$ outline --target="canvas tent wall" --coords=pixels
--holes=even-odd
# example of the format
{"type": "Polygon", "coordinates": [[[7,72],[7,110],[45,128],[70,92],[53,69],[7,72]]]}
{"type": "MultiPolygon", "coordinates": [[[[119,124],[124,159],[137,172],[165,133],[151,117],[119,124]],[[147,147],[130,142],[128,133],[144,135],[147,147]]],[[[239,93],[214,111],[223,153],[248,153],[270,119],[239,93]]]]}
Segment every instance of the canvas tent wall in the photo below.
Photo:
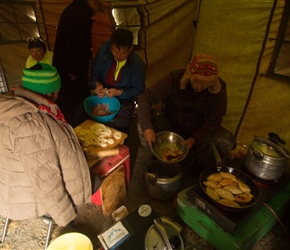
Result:
{"type": "Polygon", "coordinates": [[[236,128],[237,142],[241,144],[249,145],[255,135],[267,136],[268,132],[274,131],[290,143],[289,117],[290,105],[289,94],[290,88],[289,79],[273,75],[270,71],[270,66],[275,59],[275,55],[277,48],[276,39],[279,35],[280,27],[283,23],[282,16],[284,12],[290,13],[288,1],[272,1],[268,0],[246,1],[219,1],[203,0],[201,3],[201,10],[197,32],[194,47],[194,52],[205,52],[214,54],[219,58],[220,66],[220,75],[228,83],[228,113],[223,124],[228,124],[232,131],[236,128]]]}
{"type": "MultiPolygon", "coordinates": [[[[289,95],[290,89],[289,78],[280,77],[269,73],[277,52],[276,38],[280,35],[284,12],[289,9],[287,1],[281,0],[153,0],[120,1],[104,1],[105,12],[98,12],[94,18],[93,30],[94,34],[94,53],[103,41],[108,39],[114,27],[110,14],[111,8],[121,6],[136,6],[140,15],[142,27],[139,33],[140,46],[136,50],[147,65],[147,76],[146,85],[149,86],[169,72],[180,68],[184,68],[194,53],[207,53],[215,55],[218,59],[220,77],[226,81],[228,89],[228,111],[224,120],[223,125],[236,134],[238,144],[248,146],[255,135],[267,136],[268,132],[272,131],[276,132],[284,139],[290,144],[290,134],[288,117],[290,116],[290,104],[289,95]]],[[[34,0],[35,5],[41,36],[47,41],[49,48],[53,51],[56,29],[60,14],[65,7],[72,1],[69,0],[34,0]]],[[[1,43],[0,48],[1,61],[9,86],[13,87],[21,83],[21,70],[29,53],[25,43],[7,44],[1,43]]],[[[5,13],[1,9],[0,22],[5,18],[5,13]]],[[[5,1],[10,3],[15,1],[5,1]]]]}

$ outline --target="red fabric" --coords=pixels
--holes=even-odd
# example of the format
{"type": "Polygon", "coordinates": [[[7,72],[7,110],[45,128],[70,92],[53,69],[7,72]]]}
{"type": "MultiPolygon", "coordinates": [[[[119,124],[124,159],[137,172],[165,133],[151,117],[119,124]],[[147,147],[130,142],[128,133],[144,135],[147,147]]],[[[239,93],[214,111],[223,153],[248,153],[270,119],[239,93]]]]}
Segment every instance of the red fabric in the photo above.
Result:
{"type": "Polygon", "coordinates": [[[115,60],[107,75],[106,79],[106,83],[111,86],[114,87],[119,81],[121,77],[122,73],[123,68],[122,70],[121,68],[119,73],[116,82],[114,79],[114,75],[117,63],[116,62],[115,60]]]}
{"type": "Polygon", "coordinates": [[[196,55],[191,61],[189,65],[190,65],[190,68],[193,74],[198,74],[206,76],[217,75],[217,66],[214,62],[210,61],[207,61],[207,60],[203,58],[200,60],[199,59],[196,55]]]}
{"type": "MultiPolygon", "coordinates": [[[[105,157],[95,166],[91,169],[91,173],[96,173],[103,179],[115,170],[121,166],[124,166],[124,173],[126,185],[127,189],[128,188],[130,184],[130,148],[125,145],[120,145],[118,146],[119,150],[119,154],[115,156],[111,156],[105,157]]],[[[99,206],[102,205],[102,200],[101,195],[100,188],[91,196],[91,200],[94,204],[99,206]]]]}
{"type": "Polygon", "coordinates": [[[101,206],[102,204],[102,200],[101,198],[100,187],[91,197],[92,204],[93,203],[96,205],[101,206]]]}
{"type": "Polygon", "coordinates": [[[64,116],[58,108],[57,110],[57,114],[54,114],[49,107],[44,105],[40,105],[38,108],[41,110],[43,110],[50,114],[54,116],[57,120],[62,121],[67,123],[64,117],[64,116]]]}

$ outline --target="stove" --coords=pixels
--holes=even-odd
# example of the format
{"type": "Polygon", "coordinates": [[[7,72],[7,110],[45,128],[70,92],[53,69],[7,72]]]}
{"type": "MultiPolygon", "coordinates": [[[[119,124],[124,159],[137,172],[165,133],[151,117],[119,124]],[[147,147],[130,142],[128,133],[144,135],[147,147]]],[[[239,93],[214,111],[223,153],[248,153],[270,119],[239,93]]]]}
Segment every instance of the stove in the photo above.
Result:
{"type": "MultiPolygon", "coordinates": [[[[268,182],[262,181],[258,179],[253,176],[251,176],[256,183],[259,189],[260,193],[259,199],[256,204],[256,205],[246,210],[229,212],[219,207],[210,200],[199,185],[194,186],[190,189],[187,192],[188,199],[193,203],[199,207],[201,211],[207,215],[217,223],[221,227],[227,232],[232,233],[244,224],[249,221],[251,217],[259,211],[263,205],[263,204],[268,202],[277,194],[289,183],[290,177],[289,173],[284,173],[284,175],[278,180],[272,182],[268,182]]],[[[246,168],[240,169],[240,170],[250,175],[246,168]]]]}

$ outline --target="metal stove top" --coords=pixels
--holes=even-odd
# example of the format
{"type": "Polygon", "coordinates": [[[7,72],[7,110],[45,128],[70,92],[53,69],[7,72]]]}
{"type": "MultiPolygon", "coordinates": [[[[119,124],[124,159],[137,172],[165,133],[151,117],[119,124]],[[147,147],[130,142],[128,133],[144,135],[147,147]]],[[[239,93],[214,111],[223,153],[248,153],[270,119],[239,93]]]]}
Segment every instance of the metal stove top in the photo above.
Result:
{"type": "MultiPolygon", "coordinates": [[[[260,194],[259,200],[258,200],[256,205],[252,207],[248,210],[235,212],[231,212],[224,210],[213,203],[207,196],[199,185],[197,185],[190,189],[187,193],[189,199],[195,204],[200,207],[200,209],[217,223],[221,227],[228,232],[231,233],[233,232],[243,224],[249,220],[251,216],[258,212],[261,207],[265,203],[269,201],[284,188],[290,179],[290,174],[285,173],[278,181],[272,182],[261,182],[257,179],[253,178],[259,188],[260,194]]],[[[248,174],[249,174],[246,169],[239,169],[248,174]]]]}

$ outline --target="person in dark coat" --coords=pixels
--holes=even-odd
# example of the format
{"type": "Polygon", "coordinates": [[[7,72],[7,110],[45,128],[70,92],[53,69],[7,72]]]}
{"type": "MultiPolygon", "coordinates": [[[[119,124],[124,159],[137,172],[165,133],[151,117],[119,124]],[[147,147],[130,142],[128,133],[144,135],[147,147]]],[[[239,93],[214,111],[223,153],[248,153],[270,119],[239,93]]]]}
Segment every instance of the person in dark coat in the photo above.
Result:
{"type": "Polygon", "coordinates": [[[185,160],[180,164],[186,167],[208,166],[217,165],[211,149],[209,146],[208,135],[210,135],[216,145],[221,158],[225,158],[233,148],[235,144],[235,139],[233,134],[221,125],[222,121],[227,109],[227,96],[226,83],[218,77],[218,69],[215,57],[203,54],[197,54],[188,65],[185,70],[179,70],[172,72],[145,90],[138,100],[138,117],[140,137],[141,142],[150,144],[155,142],[155,132],[166,131],[172,131],[177,133],[183,137],[190,150],[185,160]],[[162,115],[152,116],[152,104],[163,103],[162,115]]]}
{"type": "Polygon", "coordinates": [[[62,85],[57,102],[58,105],[62,111],[70,125],[74,126],[74,114],[76,107],[82,103],[86,97],[90,95],[88,75],[89,69],[89,65],[92,55],[91,56],[92,42],[92,32],[91,28],[92,22],[91,18],[96,10],[100,7],[100,2],[96,0],[73,0],[73,2],[64,9],[60,17],[57,29],[53,61],[53,65],[57,68],[62,80],[62,85]]]}

